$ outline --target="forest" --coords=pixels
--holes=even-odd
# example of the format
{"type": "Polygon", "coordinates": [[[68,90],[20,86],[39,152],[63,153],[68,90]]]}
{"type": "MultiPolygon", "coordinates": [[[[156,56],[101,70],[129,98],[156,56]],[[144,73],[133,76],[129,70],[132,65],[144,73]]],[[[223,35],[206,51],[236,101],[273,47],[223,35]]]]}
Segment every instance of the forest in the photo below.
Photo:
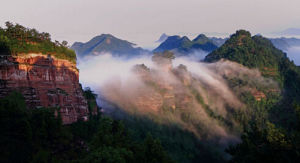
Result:
{"type": "MultiPolygon", "coordinates": [[[[151,163],[160,162],[174,162],[168,155],[162,146],[159,140],[154,138],[149,133],[142,141],[136,141],[128,130],[121,121],[109,118],[100,114],[90,116],[90,120],[86,122],[80,121],[70,125],[63,125],[59,116],[55,117],[54,113],[58,108],[49,108],[29,109],[26,107],[24,99],[20,93],[14,92],[5,98],[0,100],[0,162],[77,162],[142,162],[147,162],[151,163]]],[[[85,92],[85,96],[89,98],[95,98],[93,93],[88,89],[85,92]]]]}
{"type": "MultiPolygon", "coordinates": [[[[215,113],[212,107],[204,103],[204,98],[191,85],[184,88],[190,92],[192,97],[196,99],[195,103],[203,109],[205,113],[219,125],[227,129],[240,132],[240,142],[220,148],[219,144],[204,138],[200,139],[191,130],[179,128],[180,125],[156,123],[160,117],[137,116],[122,112],[123,118],[109,117],[101,113],[101,107],[96,115],[90,114],[87,121],[81,121],[68,125],[63,125],[59,113],[59,108],[27,108],[23,95],[17,92],[12,92],[9,96],[0,99],[0,162],[101,162],[105,163],[120,162],[143,162],[148,163],[169,162],[297,162],[300,157],[300,68],[287,58],[286,54],[275,48],[269,40],[261,36],[251,36],[250,31],[240,30],[234,34],[219,48],[208,54],[204,60],[205,64],[218,62],[225,59],[250,69],[257,69],[266,78],[274,80],[278,83],[280,91],[271,89],[266,86],[256,85],[247,76],[235,77],[222,76],[229,86],[244,104],[243,110],[235,110],[227,106],[228,114],[225,118],[215,113]],[[249,93],[238,89],[250,85],[264,94],[265,98],[258,100],[249,93]]],[[[0,55],[16,55],[24,53],[38,53],[47,54],[76,63],[76,55],[74,51],[69,49],[66,42],[51,41],[50,34],[27,28],[7,22],[5,28],[0,28],[0,55]]],[[[171,119],[179,115],[184,122],[193,124],[205,136],[206,128],[197,124],[203,124],[187,109],[170,109],[164,104],[159,115],[171,119]]],[[[172,52],[166,51],[153,54],[152,60],[155,62],[164,61],[160,58],[167,59],[167,64],[176,57],[172,52]]],[[[97,105],[96,100],[97,96],[91,89],[86,88],[83,93],[87,101],[90,110],[97,105]]],[[[183,64],[170,72],[176,75],[187,70],[183,64]]],[[[164,94],[167,90],[161,90],[157,83],[152,81],[147,84],[164,94]]],[[[142,69],[150,70],[145,65],[141,65],[142,69]]]]}

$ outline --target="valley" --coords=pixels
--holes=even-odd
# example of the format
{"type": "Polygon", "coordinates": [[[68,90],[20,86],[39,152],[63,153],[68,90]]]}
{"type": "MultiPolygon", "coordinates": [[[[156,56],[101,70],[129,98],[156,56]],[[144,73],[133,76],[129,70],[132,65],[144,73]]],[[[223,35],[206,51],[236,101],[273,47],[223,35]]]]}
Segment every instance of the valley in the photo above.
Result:
{"type": "Polygon", "coordinates": [[[49,33],[42,32],[16,24],[7,22],[5,27],[0,29],[0,102],[1,124],[0,144],[1,162],[142,162],[194,162],[279,162],[293,162],[299,158],[299,144],[300,69],[283,51],[277,48],[289,44],[293,46],[298,44],[296,39],[271,40],[259,35],[253,35],[245,30],[238,30],[227,39],[206,36],[202,33],[192,40],[185,36],[164,36],[159,39],[161,43],[154,51],[145,50],[128,41],[117,38],[109,34],[99,35],[84,43],[78,42],[69,47],[66,42],[52,41],[49,33]],[[201,52],[201,56],[194,54],[201,52]],[[269,155],[276,152],[276,156],[269,155]]]}

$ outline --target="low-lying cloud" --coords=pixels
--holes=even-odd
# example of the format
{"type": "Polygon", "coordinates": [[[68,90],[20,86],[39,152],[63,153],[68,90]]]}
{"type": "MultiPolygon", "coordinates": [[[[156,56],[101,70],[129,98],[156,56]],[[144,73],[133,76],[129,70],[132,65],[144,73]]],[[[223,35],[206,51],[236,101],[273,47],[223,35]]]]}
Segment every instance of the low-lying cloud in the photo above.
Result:
{"type": "Polygon", "coordinates": [[[90,86],[99,96],[99,105],[102,105],[105,113],[111,113],[110,107],[104,104],[108,103],[130,114],[148,116],[158,123],[169,124],[169,123],[176,124],[184,129],[193,133],[201,139],[213,140],[222,145],[239,141],[239,137],[241,126],[237,123],[233,117],[233,112],[245,110],[245,105],[240,101],[239,96],[241,92],[257,92],[256,86],[259,85],[272,89],[277,88],[277,84],[271,80],[263,78],[258,70],[251,70],[236,63],[223,60],[215,63],[204,63],[193,60],[191,57],[183,57],[175,58],[171,63],[169,59],[163,58],[156,58],[155,60],[149,56],[145,56],[129,59],[114,57],[108,54],[79,60],[80,78],[80,82],[85,86],[90,86]],[[244,85],[230,86],[228,80],[229,79],[247,80],[244,85]]]}
{"type": "Polygon", "coordinates": [[[287,56],[291,59],[289,60],[293,60],[296,65],[300,66],[300,46],[293,46],[289,48],[288,47],[287,54],[287,56]]]}

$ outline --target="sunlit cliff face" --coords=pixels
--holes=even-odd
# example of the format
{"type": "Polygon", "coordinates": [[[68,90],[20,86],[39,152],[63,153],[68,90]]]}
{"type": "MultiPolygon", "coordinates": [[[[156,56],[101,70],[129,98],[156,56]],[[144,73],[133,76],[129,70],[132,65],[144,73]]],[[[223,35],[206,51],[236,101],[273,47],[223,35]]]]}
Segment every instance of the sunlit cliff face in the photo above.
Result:
{"type": "Polygon", "coordinates": [[[78,80],[79,78],[79,74],[75,64],[67,60],[56,58],[52,56],[40,53],[18,53],[17,55],[1,56],[0,59],[0,98],[8,96],[11,92],[15,91],[19,92],[23,95],[28,108],[54,107],[59,107],[60,116],[61,116],[63,124],[70,124],[80,120],[87,120],[89,114],[88,105],[81,88],[78,80]]]}
{"type": "MultiPolygon", "coordinates": [[[[237,142],[241,127],[234,119],[233,113],[245,110],[246,106],[239,100],[239,95],[244,92],[251,92],[256,91],[256,86],[260,85],[271,88],[278,88],[276,83],[268,79],[263,78],[258,70],[250,70],[236,63],[222,60],[216,63],[206,64],[208,63],[195,62],[187,59],[179,58],[173,60],[169,57],[159,56],[151,58],[147,57],[125,61],[118,58],[116,59],[109,56],[101,56],[89,62],[89,66],[81,66],[81,82],[88,85],[92,84],[95,89],[101,97],[129,114],[149,117],[158,123],[167,124],[176,124],[184,129],[193,133],[201,139],[213,140],[224,145],[228,143],[237,142]],[[228,81],[232,79],[247,80],[248,84],[239,86],[230,86],[228,81]],[[96,65],[95,60],[101,62],[96,65]]],[[[104,111],[109,112],[110,108],[104,105],[104,111]]]]}

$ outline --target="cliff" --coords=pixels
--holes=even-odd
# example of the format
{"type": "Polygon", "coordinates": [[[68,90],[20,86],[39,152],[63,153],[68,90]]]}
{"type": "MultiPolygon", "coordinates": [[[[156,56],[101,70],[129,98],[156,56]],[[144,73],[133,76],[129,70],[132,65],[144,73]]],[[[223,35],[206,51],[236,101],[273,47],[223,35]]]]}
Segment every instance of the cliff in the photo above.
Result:
{"type": "Polygon", "coordinates": [[[35,53],[29,54],[7,55],[0,55],[0,98],[6,96],[13,91],[18,91],[22,93],[26,101],[27,106],[30,108],[53,107],[58,107],[64,124],[69,124],[75,122],[80,119],[87,120],[88,116],[88,106],[79,83],[79,72],[76,66],[76,64],[70,61],[56,58],[52,56],[35,53]]]}

